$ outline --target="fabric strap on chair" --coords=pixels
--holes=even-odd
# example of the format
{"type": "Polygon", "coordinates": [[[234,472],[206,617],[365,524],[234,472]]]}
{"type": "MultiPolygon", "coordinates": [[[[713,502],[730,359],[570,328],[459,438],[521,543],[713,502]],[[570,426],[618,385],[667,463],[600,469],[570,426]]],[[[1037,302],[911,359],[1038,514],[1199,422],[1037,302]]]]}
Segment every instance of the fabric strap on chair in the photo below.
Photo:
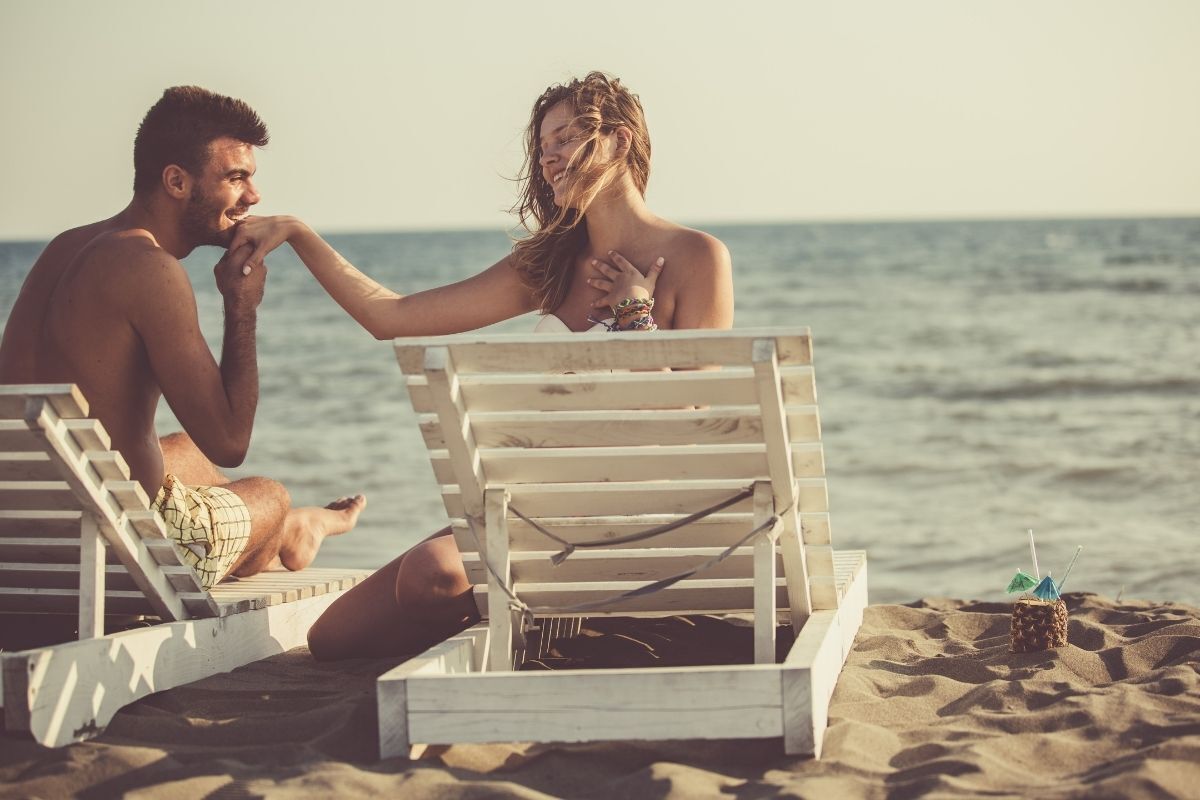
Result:
{"type": "MultiPolygon", "coordinates": [[[[718,555],[688,570],[633,589],[596,600],[565,607],[538,609],[543,616],[550,616],[595,610],[624,600],[655,593],[715,566],[730,556],[738,549],[765,531],[772,530],[780,523],[780,515],[773,515],[718,555]]],[[[517,516],[533,525],[539,531],[566,546],[555,564],[561,563],[576,547],[594,547],[621,542],[638,541],[662,534],[710,515],[752,495],[753,486],[730,498],[675,522],[616,539],[588,541],[572,545],[526,517],[510,505],[509,507],[517,516]]],[[[485,566],[509,598],[509,608],[521,614],[523,630],[533,630],[534,610],[516,595],[506,581],[502,579],[485,555],[482,559],[485,566]]]]}
{"type": "Polygon", "coordinates": [[[521,512],[514,506],[510,504],[509,509],[518,517],[529,524],[541,534],[563,545],[563,550],[551,557],[552,563],[556,566],[562,563],[578,548],[610,547],[615,545],[646,540],[677,529],[709,516],[752,496],[755,490],[752,485],[735,495],[707,508],[675,521],[621,537],[572,543],[558,536],[521,512]]]}

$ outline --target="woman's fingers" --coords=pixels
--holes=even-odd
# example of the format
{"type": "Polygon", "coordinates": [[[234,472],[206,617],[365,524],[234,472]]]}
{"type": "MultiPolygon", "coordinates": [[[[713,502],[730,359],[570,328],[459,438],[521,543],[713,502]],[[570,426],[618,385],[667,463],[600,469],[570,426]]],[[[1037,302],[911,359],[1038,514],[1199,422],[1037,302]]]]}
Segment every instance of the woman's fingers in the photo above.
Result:
{"type": "Polygon", "coordinates": [[[617,267],[623,270],[636,270],[636,267],[618,252],[614,250],[610,250],[608,254],[613,260],[617,267]]]}
{"type": "Polygon", "coordinates": [[[651,296],[653,296],[657,280],[663,269],[666,261],[663,257],[659,257],[649,269],[646,276],[646,285],[650,292],[651,296]]]}
{"type": "Polygon", "coordinates": [[[599,259],[591,259],[591,265],[595,272],[606,277],[611,278],[615,277],[620,274],[620,270],[604,261],[599,259]]]}

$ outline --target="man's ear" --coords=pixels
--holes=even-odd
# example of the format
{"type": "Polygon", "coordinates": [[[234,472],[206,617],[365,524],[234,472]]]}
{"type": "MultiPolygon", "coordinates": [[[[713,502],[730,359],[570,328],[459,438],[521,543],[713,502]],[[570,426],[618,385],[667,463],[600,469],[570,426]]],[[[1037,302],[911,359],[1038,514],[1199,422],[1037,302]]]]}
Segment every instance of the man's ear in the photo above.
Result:
{"type": "Polygon", "coordinates": [[[175,164],[169,164],[162,171],[162,184],[168,195],[177,199],[184,199],[190,196],[192,180],[191,175],[183,168],[175,164]]]}

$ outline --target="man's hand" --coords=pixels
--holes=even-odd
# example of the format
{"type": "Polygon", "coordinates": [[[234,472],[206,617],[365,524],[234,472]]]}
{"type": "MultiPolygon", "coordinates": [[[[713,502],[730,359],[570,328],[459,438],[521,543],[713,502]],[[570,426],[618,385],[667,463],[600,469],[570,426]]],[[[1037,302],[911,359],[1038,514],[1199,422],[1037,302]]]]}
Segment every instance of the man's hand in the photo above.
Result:
{"type": "Polygon", "coordinates": [[[214,271],[217,287],[223,296],[227,307],[231,306],[245,310],[255,309],[262,302],[267,270],[264,262],[257,270],[245,271],[240,268],[246,261],[246,256],[252,249],[250,242],[230,248],[215,266],[214,271]]]}
{"type": "Polygon", "coordinates": [[[229,249],[231,253],[237,251],[244,245],[251,244],[251,249],[246,256],[239,264],[243,275],[249,275],[255,268],[263,265],[265,256],[276,248],[288,241],[293,234],[303,226],[302,222],[295,217],[279,215],[267,217],[249,216],[239,223],[229,249]]]}

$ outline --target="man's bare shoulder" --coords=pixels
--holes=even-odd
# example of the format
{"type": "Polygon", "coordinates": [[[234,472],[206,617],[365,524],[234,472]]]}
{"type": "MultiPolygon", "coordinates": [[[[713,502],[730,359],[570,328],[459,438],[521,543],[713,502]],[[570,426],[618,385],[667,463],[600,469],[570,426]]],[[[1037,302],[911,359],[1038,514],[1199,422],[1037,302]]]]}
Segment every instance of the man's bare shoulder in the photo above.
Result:
{"type": "Polygon", "coordinates": [[[136,228],[107,229],[94,236],[87,246],[89,258],[120,261],[135,265],[178,262],[173,256],[160,246],[152,234],[144,229],[136,228]]]}
{"type": "Polygon", "coordinates": [[[80,254],[81,267],[103,269],[108,277],[117,278],[130,290],[157,291],[171,285],[190,286],[186,271],[181,262],[159,244],[152,234],[143,229],[132,228],[106,231],[93,238],[80,254]]]}

